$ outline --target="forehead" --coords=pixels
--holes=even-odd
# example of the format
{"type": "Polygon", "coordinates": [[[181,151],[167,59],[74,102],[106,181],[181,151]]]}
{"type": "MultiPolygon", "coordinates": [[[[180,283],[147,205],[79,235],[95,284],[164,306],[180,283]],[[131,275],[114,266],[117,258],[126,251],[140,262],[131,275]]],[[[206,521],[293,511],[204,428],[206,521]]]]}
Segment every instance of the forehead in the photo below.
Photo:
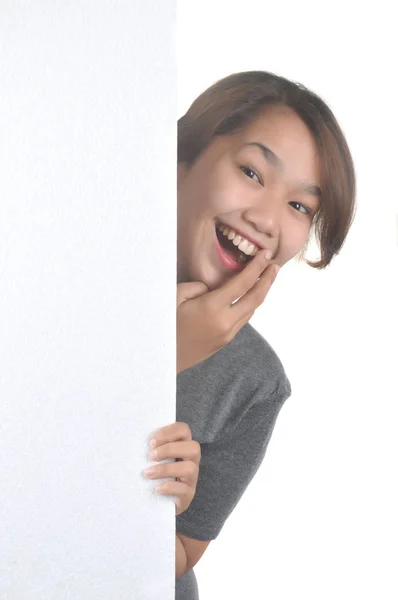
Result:
{"type": "Polygon", "coordinates": [[[238,134],[237,140],[243,144],[256,138],[261,138],[257,141],[269,142],[279,147],[287,149],[303,150],[306,146],[316,155],[316,145],[311,132],[303,121],[293,110],[288,107],[282,106],[272,106],[265,109],[238,134]]]}
{"type": "Polygon", "coordinates": [[[224,150],[235,154],[239,152],[257,152],[261,155],[261,151],[252,146],[245,146],[245,144],[255,142],[264,144],[280,159],[286,168],[297,176],[304,175],[312,180],[319,182],[319,160],[317,146],[312,134],[308,127],[294,111],[288,107],[282,106],[274,106],[266,108],[254,119],[239,132],[223,139],[224,150]]]}

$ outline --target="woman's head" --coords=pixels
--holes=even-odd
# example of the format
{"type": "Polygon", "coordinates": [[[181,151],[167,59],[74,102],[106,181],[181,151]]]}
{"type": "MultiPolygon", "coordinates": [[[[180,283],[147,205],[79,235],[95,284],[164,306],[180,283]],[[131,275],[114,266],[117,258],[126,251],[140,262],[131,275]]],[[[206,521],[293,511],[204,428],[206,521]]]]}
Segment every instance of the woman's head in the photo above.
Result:
{"type": "Polygon", "coordinates": [[[178,260],[179,280],[201,280],[213,289],[234,273],[220,259],[215,225],[220,223],[235,229],[258,246],[268,248],[278,264],[282,265],[305,249],[311,232],[315,233],[321,252],[320,260],[309,264],[317,268],[325,268],[342,247],[354,215],[355,179],[352,159],[343,134],[331,111],[320,98],[302,86],[267,72],[246,72],[232,75],[217,82],[197,98],[178,124],[178,260]]]}

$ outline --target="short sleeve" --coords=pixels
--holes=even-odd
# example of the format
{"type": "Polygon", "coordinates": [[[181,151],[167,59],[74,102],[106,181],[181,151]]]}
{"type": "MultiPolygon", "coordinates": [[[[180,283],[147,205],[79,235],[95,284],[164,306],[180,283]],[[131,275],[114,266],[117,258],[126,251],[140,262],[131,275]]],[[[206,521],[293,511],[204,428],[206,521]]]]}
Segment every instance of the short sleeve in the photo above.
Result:
{"type": "Polygon", "coordinates": [[[184,535],[204,541],[213,540],[218,536],[226,521],[256,473],[264,458],[280,409],[291,393],[290,384],[286,378],[277,385],[272,397],[265,398],[261,390],[257,391],[249,408],[232,432],[213,442],[201,444],[201,458],[198,481],[195,496],[188,509],[176,517],[176,530],[184,535]]]}

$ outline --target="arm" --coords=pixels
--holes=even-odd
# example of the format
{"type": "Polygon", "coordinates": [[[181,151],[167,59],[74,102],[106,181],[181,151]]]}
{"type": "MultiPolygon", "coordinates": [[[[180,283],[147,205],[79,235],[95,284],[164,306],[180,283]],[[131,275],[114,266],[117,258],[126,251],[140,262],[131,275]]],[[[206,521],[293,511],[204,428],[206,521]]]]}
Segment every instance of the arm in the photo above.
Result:
{"type": "Polygon", "coordinates": [[[176,533],[176,554],[175,561],[176,571],[175,578],[177,579],[187,572],[187,558],[185,548],[181,540],[176,533]]]}
{"type": "Polygon", "coordinates": [[[196,565],[210,543],[211,540],[205,541],[194,539],[177,532],[176,535],[176,579],[177,579],[186,573],[196,565]]]}
{"type": "MultiPolygon", "coordinates": [[[[264,386],[259,386],[252,395],[243,416],[235,427],[214,441],[201,443],[201,458],[199,475],[195,495],[188,509],[176,517],[176,530],[181,537],[181,531],[188,536],[205,540],[215,539],[218,535],[256,473],[265,455],[279,411],[290,392],[290,384],[281,376],[272,393],[264,386]]],[[[186,549],[185,539],[181,539],[186,549]]],[[[188,563],[190,554],[187,550],[188,563]]]]}

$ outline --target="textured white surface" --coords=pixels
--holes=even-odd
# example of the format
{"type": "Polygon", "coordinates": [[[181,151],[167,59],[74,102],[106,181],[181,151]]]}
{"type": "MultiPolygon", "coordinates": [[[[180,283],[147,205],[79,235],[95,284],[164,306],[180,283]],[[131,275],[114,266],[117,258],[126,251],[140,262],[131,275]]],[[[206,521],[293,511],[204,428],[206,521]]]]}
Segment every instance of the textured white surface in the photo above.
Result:
{"type": "Polygon", "coordinates": [[[161,600],[174,598],[174,499],[154,496],[155,483],[144,480],[142,470],[148,465],[147,444],[151,431],[175,421],[175,244],[175,234],[176,80],[173,36],[175,15],[174,2],[85,1],[71,2],[33,0],[1,3],[0,16],[0,466],[0,600],[161,600]]]}

